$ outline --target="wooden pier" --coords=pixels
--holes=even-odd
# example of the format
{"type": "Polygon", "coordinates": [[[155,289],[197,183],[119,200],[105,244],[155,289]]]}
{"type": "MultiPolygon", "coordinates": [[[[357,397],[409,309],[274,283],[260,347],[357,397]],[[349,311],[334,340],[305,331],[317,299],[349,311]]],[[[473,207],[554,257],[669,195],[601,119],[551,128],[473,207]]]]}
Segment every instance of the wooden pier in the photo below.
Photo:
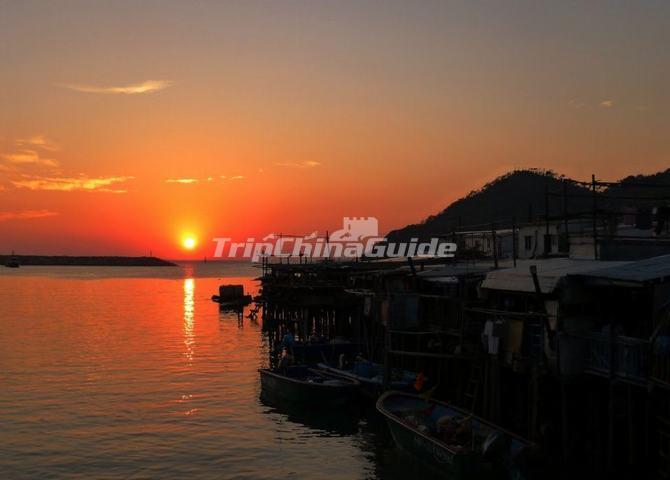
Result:
{"type": "Polygon", "coordinates": [[[663,472],[668,460],[670,381],[668,354],[659,352],[657,339],[668,337],[668,302],[670,298],[670,257],[628,263],[558,259],[456,262],[452,260],[356,261],[264,261],[262,278],[263,324],[272,345],[278,345],[289,329],[304,349],[295,355],[298,362],[325,361],[336,364],[340,355],[360,356],[383,364],[387,375],[393,368],[422,373],[434,387],[433,394],[539,443],[548,458],[561,458],[561,464],[578,470],[585,461],[592,472],[622,470],[663,472]],[[326,340],[318,347],[310,345],[310,335],[326,340]],[[658,295],[665,295],[666,304],[657,310],[658,295]]]}

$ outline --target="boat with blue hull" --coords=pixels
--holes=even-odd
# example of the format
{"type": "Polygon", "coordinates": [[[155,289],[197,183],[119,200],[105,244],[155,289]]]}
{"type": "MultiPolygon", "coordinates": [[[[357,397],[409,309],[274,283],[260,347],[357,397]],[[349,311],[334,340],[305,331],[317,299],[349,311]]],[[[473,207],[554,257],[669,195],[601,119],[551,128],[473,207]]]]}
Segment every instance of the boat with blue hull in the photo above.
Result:
{"type": "Polygon", "coordinates": [[[379,398],[376,408],[386,419],[396,445],[431,467],[440,471],[448,478],[526,479],[528,460],[534,453],[534,444],[527,440],[455,406],[418,395],[396,392],[388,392],[379,398]]]}
{"type": "MultiPolygon", "coordinates": [[[[316,366],[323,371],[335,374],[358,381],[360,384],[360,391],[366,397],[376,401],[385,389],[384,382],[384,365],[363,360],[355,363],[351,368],[338,368],[325,363],[320,363],[316,366]]],[[[400,369],[394,368],[390,370],[390,377],[388,385],[388,389],[396,391],[416,392],[417,374],[413,372],[400,369]]]]}
{"type": "Polygon", "coordinates": [[[275,403],[299,404],[308,407],[314,408],[352,405],[357,398],[359,383],[355,380],[303,366],[292,366],[287,368],[269,369],[259,369],[261,381],[261,392],[264,398],[275,403]]]}

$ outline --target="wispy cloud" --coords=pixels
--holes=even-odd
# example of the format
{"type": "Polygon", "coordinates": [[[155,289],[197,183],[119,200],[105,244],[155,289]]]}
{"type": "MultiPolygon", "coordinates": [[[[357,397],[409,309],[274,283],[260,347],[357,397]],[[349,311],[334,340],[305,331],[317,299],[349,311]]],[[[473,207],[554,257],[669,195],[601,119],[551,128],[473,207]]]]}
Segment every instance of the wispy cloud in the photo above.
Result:
{"type": "Polygon", "coordinates": [[[82,84],[66,84],[62,86],[71,90],[79,92],[88,93],[117,94],[135,94],[148,93],[165,89],[173,85],[173,82],[169,80],[148,80],[140,83],[118,86],[101,86],[82,84]]]}
{"type": "Polygon", "coordinates": [[[134,178],[130,176],[123,176],[101,177],[92,178],[84,175],[76,177],[52,177],[24,176],[24,179],[10,181],[17,188],[25,188],[31,190],[62,191],[64,192],[81,191],[92,191],[112,193],[124,193],[128,190],[117,188],[113,188],[112,186],[120,183],[124,183],[134,178]]]}
{"type": "Polygon", "coordinates": [[[22,150],[20,151],[1,155],[3,159],[10,163],[18,165],[28,165],[30,164],[54,168],[59,165],[58,161],[50,158],[42,158],[39,152],[35,150],[22,150]]]}
{"type": "Polygon", "coordinates": [[[45,210],[25,210],[23,211],[8,211],[0,212],[0,222],[12,220],[22,220],[42,218],[50,217],[60,215],[56,212],[45,210]]]}
{"type": "Polygon", "coordinates": [[[275,163],[276,166],[292,168],[312,168],[317,167],[321,165],[321,163],[317,161],[305,161],[301,162],[281,162],[275,163]]]}
{"type": "Polygon", "coordinates": [[[164,181],[167,183],[188,184],[193,184],[198,182],[198,179],[194,178],[171,178],[164,181]]]}
{"type": "Polygon", "coordinates": [[[163,180],[167,183],[176,184],[182,184],[186,185],[195,184],[201,182],[212,183],[216,181],[217,179],[222,180],[241,180],[245,178],[243,175],[228,176],[224,175],[219,175],[215,177],[211,176],[200,178],[193,178],[189,177],[185,178],[170,178],[163,180]]]}
{"type": "Polygon", "coordinates": [[[577,99],[572,99],[568,101],[568,105],[572,108],[578,110],[582,110],[593,111],[598,108],[605,109],[609,109],[615,107],[615,101],[611,99],[605,99],[600,101],[594,100],[590,100],[584,101],[577,99]]]}
{"type": "Polygon", "coordinates": [[[61,148],[56,143],[48,139],[43,135],[34,135],[28,138],[17,139],[15,142],[17,146],[22,147],[38,148],[44,150],[53,152],[58,150],[61,148]]]}

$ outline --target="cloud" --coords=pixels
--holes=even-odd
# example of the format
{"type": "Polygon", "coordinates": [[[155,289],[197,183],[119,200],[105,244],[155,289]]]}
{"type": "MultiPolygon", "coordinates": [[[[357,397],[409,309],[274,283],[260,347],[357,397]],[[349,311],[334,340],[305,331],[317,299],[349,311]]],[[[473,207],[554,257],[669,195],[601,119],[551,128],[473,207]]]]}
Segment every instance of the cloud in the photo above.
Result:
{"type": "Polygon", "coordinates": [[[12,220],[21,220],[43,218],[55,216],[60,215],[56,212],[45,210],[23,210],[25,211],[14,212],[10,211],[0,212],[0,222],[12,220]]]}
{"type": "Polygon", "coordinates": [[[17,146],[22,147],[40,148],[40,149],[53,152],[59,150],[60,148],[56,143],[48,139],[43,135],[35,135],[29,138],[21,139],[17,139],[15,143],[17,146]]]}
{"type": "Polygon", "coordinates": [[[49,153],[57,151],[60,146],[48,139],[43,135],[32,135],[34,136],[14,140],[14,150],[0,155],[0,159],[4,161],[0,166],[0,172],[18,172],[22,166],[36,166],[45,167],[53,169],[59,166],[59,162],[53,158],[49,158],[49,153]]]}
{"type": "Polygon", "coordinates": [[[121,86],[100,86],[80,84],[66,84],[62,86],[71,90],[79,92],[88,93],[117,94],[135,94],[148,93],[165,89],[173,85],[173,82],[169,80],[149,80],[139,83],[121,86]]]}
{"type": "Polygon", "coordinates": [[[188,184],[198,183],[198,179],[194,178],[171,178],[164,181],[167,183],[188,184]]]}
{"type": "Polygon", "coordinates": [[[59,166],[58,161],[48,158],[42,158],[37,150],[22,150],[17,152],[5,154],[1,155],[3,159],[13,164],[22,165],[30,164],[54,168],[59,166]]]}
{"type": "Polygon", "coordinates": [[[204,177],[202,179],[196,178],[171,178],[165,179],[165,183],[182,184],[193,184],[201,182],[208,182],[208,183],[216,181],[217,179],[226,180],[241,180],[245,178],[243,175],[228,176],[224,175],[220,175],[216,177],[212,176],[204,177]]]}
{"type": "Polygon", "coordinates": [[[302,162],[281,162],[275,163],[276,166],[292,168],[313,168],[321,165],[321,163],[316,161],[304,161],[302,162]]]}
{"type": "Polygon", "coordinates": [[[243,175],[225,176],[227,175],[219,175],[219,178],[223,180],[241,180],[245,178],[243,175]]]}
{"type": "Polygon", "coordinates": [[[113,185],[126,182],[134,178],[130,176],[119,176],[91,178],[81,174],[79,177],[46,177],[28,176],[23,180],[12,180],[11,183],[18,188],[25,188],[31,190],[62,191],[66,192],[79,191],[94,191],[110,193],[126,193],[125,189],[109,188],[113,185]]]}
{"type": "Polygon", "coordinates": [[[599,105],[602,108],[612,108],[614,105],[614,101],[612,100],[604,100],[600,102],[599,105]]]}

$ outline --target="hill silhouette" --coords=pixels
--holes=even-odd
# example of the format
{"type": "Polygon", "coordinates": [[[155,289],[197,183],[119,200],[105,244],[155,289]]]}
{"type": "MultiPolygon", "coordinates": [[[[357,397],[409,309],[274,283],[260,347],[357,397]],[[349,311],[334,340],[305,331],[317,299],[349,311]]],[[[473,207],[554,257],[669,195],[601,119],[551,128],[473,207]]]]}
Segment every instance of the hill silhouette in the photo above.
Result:
{"type": "Polygon", "coordinates": [[[7,264],[11,259],[15,259],[22,266],[122,266],[126,267],[133,266],[177,266],[173,263],[156,257],[133,257],[111,256],[57,256],[35,255],[0,255],[0,266],[7,264]]]}
{"type": "MultiPolygon", "coordinates": [[[[418,238],[424,240],[430,237],[448,234],[456,230],[481,230],[490,229],[493,222],[498,229],[511,226],[513,219],[518,224],[545,219],[546,190],[555,194],[549,197],[548,208],[550,216],[558,216],[563,214],[563,200],[560,195],[565,187],[568,195],[567,206],[570,215],[592,211],[593,195],[591,188],[550,170],[531,169],[513,170],[497,178],[462,198],[453,202],[442,211],[425,219],[421,223],[409,225],[400,229],[392,231],[386,236],[391,241],[407,241],[411,238],[418,238]]],[[[658,203],[659,199],[670,198],[670,169],[650,175],[639,175],[627,177],[617,184],[598,189],[597,194],[599,208],[617,210],[625,206],[638,206],[658,203]],[[640,184],[658,186],[655,188],[642,188],[640,184]],[[631,197],[645,197],[649,200],[635,199],[631,197]]]]}

